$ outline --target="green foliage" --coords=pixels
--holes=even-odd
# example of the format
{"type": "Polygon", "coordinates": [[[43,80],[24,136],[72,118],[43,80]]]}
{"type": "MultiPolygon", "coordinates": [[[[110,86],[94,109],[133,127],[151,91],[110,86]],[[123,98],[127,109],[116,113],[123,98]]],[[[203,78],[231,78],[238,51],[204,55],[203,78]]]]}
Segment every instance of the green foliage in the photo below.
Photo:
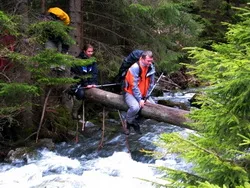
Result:
{"type": "Polygon", "coordinates": [[[187,53],[181,49],[185,46],[193,46],[199,44],[198,36],[203,27],[197,22],[197,16],[190,14],[191,10],[185,7],[192,5],[192,1],[188,0],[176,1],[163,1],[159,0],[153,1],[141,0],[136,3],[131,3],[131,1],[124,0],[122,1],[111,0],[106,2],[92,1],[83,7],[85,28],[84,37],[86,40],[94,43],[98,46],[98,51],[104,51],[104,62],[107,66],[114,68],[110,71],[106,70],[105,75],[116,75],[119,67],[120,67],[122,59],[135,49],[148,49],[153,50],[157,68],[157,71],[161,72],[163,71],[169,73],[180,68],[178,64],[181,58],[185,58],[187,53]],[[115,61],[117,65],[113,65],[115,61]]]}
{"type": "Polygon", "coordinates": [[[57,142],[59,142],[67,140],[68,141],[72,141],[72,137],[69,138],[68,134],[68,130],[75,130],[76,124],[76,122],[71,118],[71,114],[68,109],[64,108],[61,106],[50,106],[49,109],[50,113],[47,116],[47,121],[50,122],[50,126],[49,127],[50,131],[52,131],[56,130],[57,135],[56,138],[52,138],[57,142]]]}
{"type": "Polygon", "coordinates": [[[13,120],[15,119],[13,118],[16,114],[17,115],[24,109],[23,104],[21,105],[19,105],[7,107],[1,108],[0,111],[1,117],[4,118],[8,117],[8,119],[12,121],[13,120]]]}
{"type": "Polygon", "coordinates": [[[9,119],[14,119],[10,116],[15,116],[25,109],[25,107],[29,106],[30,105],[27,99],[31,97],[32,95],[36,97],[39,93],[38,88],[34,86],[26,84],[27,83],[11,83],[13,84],[5,83],[0,83],[0,97],[2,100],[0,103],[0,113],[2,117],[9,117],[9,119]]]}
{"type": "MultiPolygon", "coordinates": [[[[150,12],[148,11],[152,11],[152,7],[148,6],[144,6],[140,4],[131,4],[130,6],[131,10],[135,10],[130,13],[138,13],[142,15],[145,15],[143,14],[150,12]]],[[[136,15],[131,14],[134,16],[136,15]]]]}
{"type": "Polygon", "coordinates": [[[201,35],[202,40],[206,41],[205,42],[206,48],[209,48],[213,41],[220,42],[225,42],[224,37],[225,32],[227,31],[227,27],[226,26],[221,24],[221,22],[233,22],[234,20],[234,15],[235,13],[231,7],[233,3],[233,1],[220,0],[212,0],[208,1],[200,0],[196,0],[196,1],[193,6],[193,12],[196,12],[201,16],[199,21],[203,23],[205,27],[201,35]]]}
{"type": "Polygon", "coordinates": [[[242,20],[235,25],[229,24],[229,31],[226,33],[227,43],[217,44],[212,44],[212,50],[208,50],[200,48],[188,48],[191,59],[195,61],[195,65],[185,64],[191,70],[190,74],[196,75],[200,80],[210,83],[210,86],[204,89],[203,94],[200,99],[202,105],[201,109],[193,110],[189,116],[194,122],[189,124],[195,129],[199,131],[198,133],[192,133],[186,138],[176,133],[161,135],[162,146],[168,153],[177,153],[185,160],[193,165],[191,172],[181,172],[173,170],[166,170],[167,176],[171,181],[173,187],[223,187],[227,188],[240,187],[248,188],[250,179],[250,159],[249,155],[250,135],[250,111],[249,107],[250,99],[250,90],[248,86],[250,79],[250,68],[249,64],[250,52],[249,42],[250,30],[247,28],[250,24],[250,20],[248,16],[243,16],[250,13],[250,9],[241,9],[245,13],[241,14],[242,20]]]}
{"type": "Polygon", "coordinates": [[[62,22],[58,21],[42,21],[29,25],[28,32],[34,37],[36,41],[40,43],[44,43],[53,36],[53,38],[56,38],[62,40],[62,43],[70,45],[74,44],[75,42],[70,36],[68,33],[72,28],[63,24],[62,22]]]}
{"type": "Polygon", "coordinates": [[[208,181],[217,184],[221,185],[225,184],[227,187],[231,187],[231,185],[243,184],[248,181],[248,175],[247,171],[244,166],[241,166],[235,162],[245,159],[245,156],[243,155],[236,157],[239,153],[233,150],[228,150],[228,146],[225,144],[219,144],[214,142],[214,137],[204,137],[207,135],[200,135],[198,136],[191,134],[188,139],[186,139],[179,135],[175,133],[171,134],[162,134],[161,139],[164,143],[163,148],[167,148],[168,153],[179,153],[182,158],[186,159],[186,161],[193,164],[192,173],[182,172],[174,170],[167,169],[167,177],[171,179],[175,187],[189,187],[186,185],[196,185],[198,181],[201,182],[208,181]]]}
{"type": "Polygon", "coordinates": [[[29,111],[31,116],[32,107],[39,106],[43,106],[43,104],[39,104],[38,99],[39,96],[43,95],[48,87],[57,86],[63,86],[79,81],[72,78],[68,75],[68,78],[64,72],[60,72],[56,70],[57,67],[64,66],[67,70],[74,65],[88,65],[93,59],[84,60],[65,54],[58,53],[56,50],[48,49],[41,49],[41,45],[50,38],[50,34],[57,38],[60,36],[65,44],[73,44],[73,40],[68,33],[69,28],[58,22],[39,22],[31,24],[28,28],[22,28],[22,34],[18,33],[20,29],[18,24],[10,22],[11,20],[9,16],[2,14],[6,16],[0,16],[0,23],[5,23],[9,19],[8,25],[6,25],[6,29],[9,29],[9,33],[12,33],[12,29],[16,31],[14,33],[16,36],[16,41],[24,47],[14,52],[7,50],[6,46],[0,46],[0,54],[12,62],[12,68],[4,70],[6,69],[1,70],[0,91],[1,100],[0,105],[0,116],[6,119],[5,123],[2,125],[11,125],[10,121],[19,124],[26,124],[19,116],[21,114],[29,111]]]}
{"type": "Polygon", "coordinates": [[[0,83],[0,88],[1,88],[0,92],[0,96],[6,96],[11,94],[16,95],[17,93],[22,94],[20,93],[26,93],[24,92],[30,93],[36,95],[38,95],[38,91],[36,87],[35,86],[31,86],[25,83],[14,83],[10,84],[4,83],[0,83]],[[15,91],[16,93],[14,93],[15,91]]]}
{"type": "Polygon", "coordinates": [[[10,16],[6,14],[2,11],[0,11],[0,35],[3,34],[10,34],[15,36],[18,35],[17,30],[17,25],[14,21],[13,23],[13,18],[10,16]]]}
{"type": "MultiPolygon", "coordinates": [[[[25,106],[29,105],[28,101],[25,100],[30,97],[32,95],[36,96],[38,95],[38,91],[37,87],[27,84],[29,83],[14,82],[16,81],[10,79],[10,75],[4,74],[6,73],[2,70],[1,69],[0,90],[0,95],[1,99],[0,106],[0,115],[3,117],[8,117],[8,122],[12,122],[14,121],[12,117],[13,116],[15,116],[24,110],[25,106]],[[6,82],[4,78],[6,78],[6,82]]],[[[10,35],[14,36],[19,37],[21,36],[19,32],[18,24],[14,21],[14,17],[12,17],[8,15],[1,11],[0,12],[0,35],[10,35]]],[[[9,59],[20,61],[26,60],[28,59],[24,56],[20,55],[20,53],[15,53],[8,50],[4,45],[0,44],[0,52],[1,56],[8,57],[9,57],[9,59]]]]}
{"type": "Polygon", "coordinates": [[[199,45],[198,36],[201,32],[204,27],[196,21],[196,16],[190,14],[188,7],[193,3],[188,0],[184,1],[157,1],[154,3],[150,2],[148,4],[142,1],[141,4],[134,4],[130,5],[129,13],[130,13],[132,17],[139,17],[139,21],[143,24],[141,28],[145,28],[145,24],[147,23],[148,30],[151,34],[151,36],[145,35],[147,39],[143,43],[148,42],[151,44],[149,46],[157,52],[156,56],[161,58],[157,60],[157,70],[161,71],[170,72],[177,70],[181,67],[178,64],[179,59],[184,57],[186,52],[181,50],[184,46],[188,46],[199,45]]]}
{"type": "Polygon", "coordinates": [[[50,49],[45,49],[29,59],[29,64],[27,64],[28,69],[32,74],[33,72],[33,78],[35,78],[37,84],[46,85],[63,85],[63,84],[76,82],[76,80],[70,77],[65,77],[59,76],[59,78],[56,72],[51,71],[51,67],[58,67],[60,66],[71,67],[75,65],[82,66],[88,65],[88,64],[92,63],[95,58],[88,59],[84,59],[76,58],[70,55],[58,53],[57,54],[56,50],[50,49]]]}
{"type": "MultiPolygon", "coordinates": [[[[210,183],[206,181],[207,182],[201,183],[200,184],[198,187],[199,188],[220,188],[220,186],[211,184],[210,183]]],[[[223,188],[226,188],[224,185],[223,188]]]]}
{"type": "MultiPolygon", "coordinates": [[[[16,62],[21,64],[27,62],[29,59],[29,57],[20,53],[11,51],[8,50],[7,52],[6,50],[5,53],[0,53],[4,55],[2,56],[8,57],[11,61],[16,62]]],[[[0,52],[3,52],[4,50],[1,49],[0,52]]]]}

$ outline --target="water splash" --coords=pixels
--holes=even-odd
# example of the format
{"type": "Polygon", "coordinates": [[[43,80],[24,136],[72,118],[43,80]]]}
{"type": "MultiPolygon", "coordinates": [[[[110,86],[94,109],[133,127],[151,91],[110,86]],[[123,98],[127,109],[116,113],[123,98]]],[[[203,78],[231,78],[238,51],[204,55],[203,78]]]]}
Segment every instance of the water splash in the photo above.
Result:
{"type": "Polygon", "coordinates": [[[135,161],[131,157],[129,153],[121,152],[115,152],[112,156],[104,158],[98,158],[86,161],[80,161],[76,159],[71,159],[67,157],[61,156],[47,150],[43,150],[41,153],[42,157],[38,160],[18,168],[14,168],[0,173],[0,187],[25,187],[23,188],[52,187],[78,188],[82,187],[91,188],[95,188],[100,186],[105,187],[114,188],[118,186],[123,188],[128,187],[149,188],[153,187],[151,183],[140,179],[145,179],[153,181],[157,181],[157,176],[155,173],[153,168],[147,164],[135,161]]]}

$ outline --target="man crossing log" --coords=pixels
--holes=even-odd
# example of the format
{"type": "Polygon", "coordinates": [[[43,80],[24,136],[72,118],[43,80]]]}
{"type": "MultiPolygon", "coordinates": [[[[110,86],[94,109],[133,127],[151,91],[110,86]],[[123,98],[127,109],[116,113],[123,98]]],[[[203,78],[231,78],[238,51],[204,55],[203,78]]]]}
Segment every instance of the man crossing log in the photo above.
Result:
{"type": "MultiPolygon", "coordinates": [[[[147,101],[141,111],[141,115],[146,118],[153,119],[159,121],[165,122],[170,124],[185,128],[190,128],[186,123],[191,121],[186,117],[189,113],[189,111],[169,107],[162,105],[149,103],[147,101]]],[[[127,111],[128,107],[126,103],[124,101],[123,96],[96,88],[92,88],[90,89],[86,89],[85,92],[85,98],[92,100],[101,104],[105,106],[111,107],[120,110],[127,111]]]]}

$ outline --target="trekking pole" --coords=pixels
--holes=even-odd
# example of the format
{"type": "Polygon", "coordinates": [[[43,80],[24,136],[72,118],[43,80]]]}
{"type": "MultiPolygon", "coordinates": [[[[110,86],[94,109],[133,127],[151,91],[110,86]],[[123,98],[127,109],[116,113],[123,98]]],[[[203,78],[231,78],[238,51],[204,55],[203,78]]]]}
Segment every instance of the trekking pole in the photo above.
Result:
{"type": "MultiPolygon", "coordinates": [[[[162,72],[161,74],[152,88],[147,96],[147,98],[146,96],[144,100],[145,104],[146,102],[149,98],[154,89],[159,81],[160,81],[161,77],[165,76],[163,74],[162,72]]],[[[140,107],[140,109],[138,113],[136,114],[140,115],[141,113],[142,107],[140,107]]]]}
{"type": "MultiPolygon", "coordinates": [[[[97,85],[96,84],[94,88],[107,87],[111,86],[122,85],[119,83],[113,83],[109,84],[97,85]]],[[[82,87],[85,88],[89,88],[87,87],[82,87]]]]}
{"type": "Polygon", "coordinates": [[[161,74],[152,88],[148,94],[148,95],[145,99],[145,103],[146,101],[150,96],[153,91],[160,80],[160,79],[164,76],[162,72],[161,74]]]}

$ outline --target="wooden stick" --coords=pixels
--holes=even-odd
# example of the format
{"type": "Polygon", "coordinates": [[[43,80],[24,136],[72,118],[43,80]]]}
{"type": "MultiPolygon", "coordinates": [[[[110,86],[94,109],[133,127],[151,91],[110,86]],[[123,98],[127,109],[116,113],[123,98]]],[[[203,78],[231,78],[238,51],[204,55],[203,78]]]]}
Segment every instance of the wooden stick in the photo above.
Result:
{"type": "Polygon", "coordinates": [[[44,106],[43,104],[43,109],[39,125],[37,132],[36,141],[37,144],[39,135],[41,129],[44,118],[47,105],[48,101],[48,99],[50,95],[52,88],[50,88],[45,99],[44,106]]]}
{"type": "Polygon", "coordinates": [[[127,128],[125,127],[127,127],[125,122],[122,117],[120,111],[118,109],[118,112],[122,126],[122,127],[124,131],[125,132],[127,128]]]}
{"type": "MultiPolygon", "coordinates": [[[[122,125],[124,132],[126,129],[126,124],[123,120],[123,119],[119,110],[118,111],[118,112],[122,125]]],[[[128,153],[131,153],[129,147],[130,149],[128,139],[128,135],[126,135],[126,146],[128,150],[128,153]]]]}
{"type": "Polygon", "coordinates": [[[125,127],[126,129],[125,124],[122,118],[120,111],[118,109],[118,114],[121,122],[122,124],[123,130],[125,127]]]}
{"type": "Polygon", "coordinates": [[[76,126],[76,132],[75,143],[78,143],[79,140],[78,135],[78,127],[79,127],[78,123],[79,123],[77,119],[76,126]]]}
{"type": "Polygon", "coordinates": [[[103,114],[102,127],[102,137],[100,143],[98,147],[98,149],[99,151],[102,147],[103,149],[103,145],[105,130],[105,107],[103,107],[103,114]]]}
{"type": "Polygon", "coordinates": [[[82,100],[82,112],[83,110],[82,115],[82,131],[86,130],[85,129],[85,102],[86,101],[82,100]]]}

